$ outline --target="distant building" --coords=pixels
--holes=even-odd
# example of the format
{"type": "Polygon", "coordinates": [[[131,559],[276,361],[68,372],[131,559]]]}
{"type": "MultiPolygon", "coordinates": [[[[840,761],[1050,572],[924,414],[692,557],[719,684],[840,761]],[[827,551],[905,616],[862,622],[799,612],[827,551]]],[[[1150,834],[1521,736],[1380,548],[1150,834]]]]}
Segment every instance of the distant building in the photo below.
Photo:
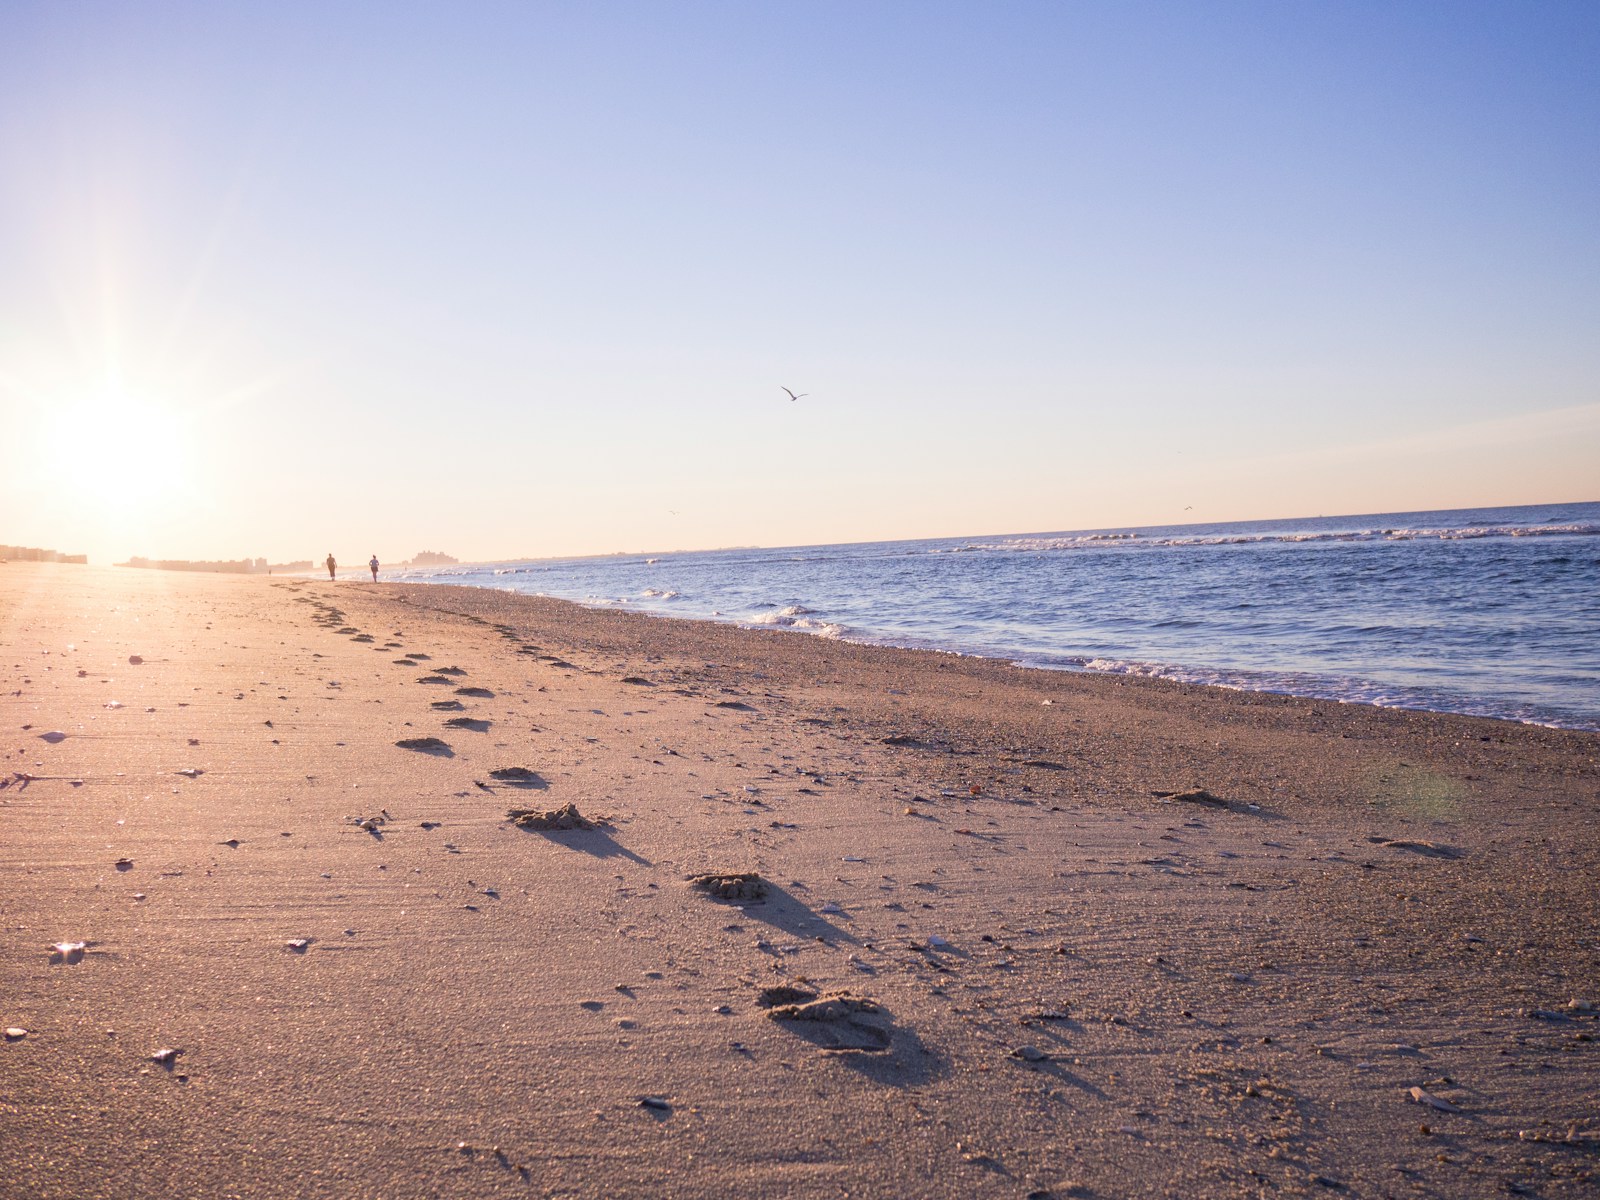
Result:
{"type": "Polygon", "coordinates": [[[408,565],[413,566],[453,565],[459,562],[457,558],[444,553],[425,550],[415,555],[408,565]]]}
{"type": "Polygon", "coordinates": [[[0,545],[0,561],[56,562],[60,563],[87,564],[87,556],[83,554],[72,555],[64,554],[54,550],[31,547],[0,545]]]}
{"type": "Polygon", "coordinates": [[[308,571],[313,567],[310,560],[272,565],[264,558],[233,560],[154,560],[141,556],[131,556],[129,561],[113,564],[122,567],[176,571],[186,571],[247,574],[254,573],[292,573],[308,571]]]}

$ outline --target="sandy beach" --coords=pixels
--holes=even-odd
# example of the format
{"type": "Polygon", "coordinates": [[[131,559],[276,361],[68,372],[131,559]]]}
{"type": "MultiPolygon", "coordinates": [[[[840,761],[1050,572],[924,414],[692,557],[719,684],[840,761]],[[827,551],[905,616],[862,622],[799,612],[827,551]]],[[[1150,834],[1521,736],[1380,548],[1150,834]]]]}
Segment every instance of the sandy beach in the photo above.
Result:
{"type": "Polygon", "coordinates": [[[1585,1196],[1600,1179],[1600,734],[1085,674],[619,613],[483,590],[14,563],[0,566],[0,882],[0,1195],[11,1197],[676,1197],[1585,1196]]]}

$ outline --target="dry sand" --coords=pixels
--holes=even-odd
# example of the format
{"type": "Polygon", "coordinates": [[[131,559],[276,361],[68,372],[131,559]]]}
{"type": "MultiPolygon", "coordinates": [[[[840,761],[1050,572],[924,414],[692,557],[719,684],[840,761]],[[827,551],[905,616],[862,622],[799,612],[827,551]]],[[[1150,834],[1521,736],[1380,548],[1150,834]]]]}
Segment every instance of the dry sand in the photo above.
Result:
{"type": "Polygon", "coordinates": [[[1,567],[0,1025],[27,1031],[0,1046],[0,1195],[23,1197],[859,1197],[1596,1195],[1600,1157],[1600,944],[1596,914],[1600,736],[1065,672],[611,613],[485,591],[12,564],[1,567]]]}

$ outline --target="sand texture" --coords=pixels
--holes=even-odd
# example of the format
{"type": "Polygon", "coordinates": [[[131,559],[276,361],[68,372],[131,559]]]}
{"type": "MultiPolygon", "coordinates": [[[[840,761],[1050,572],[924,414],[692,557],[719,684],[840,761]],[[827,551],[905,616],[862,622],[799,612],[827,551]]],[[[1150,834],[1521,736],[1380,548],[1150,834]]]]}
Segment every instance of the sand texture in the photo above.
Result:
{"type": "Polygon", "coordinates": [[[1126,679],[1021,670],[999,663],[606,612],[487,591],[9,563],[0,579],[0,1194],[9,1197],[762,1197],[1595,1196],[1600,1175],[1599,735],[1126,679]]]}

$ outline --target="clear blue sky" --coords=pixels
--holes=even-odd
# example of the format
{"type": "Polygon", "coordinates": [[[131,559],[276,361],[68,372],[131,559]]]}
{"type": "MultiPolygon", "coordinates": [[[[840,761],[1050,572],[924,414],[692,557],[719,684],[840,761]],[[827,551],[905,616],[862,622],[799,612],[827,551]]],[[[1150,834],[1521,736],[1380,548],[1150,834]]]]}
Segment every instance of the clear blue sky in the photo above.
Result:
{"type": "Polygon", "coordinates": [[[968,534],[1600,498],[1600,4],[1416,3],[199,4],[13,3],[0,15],[0,540],[111,556],[403,558],[427,546],[466,558],[968,534]]]}

